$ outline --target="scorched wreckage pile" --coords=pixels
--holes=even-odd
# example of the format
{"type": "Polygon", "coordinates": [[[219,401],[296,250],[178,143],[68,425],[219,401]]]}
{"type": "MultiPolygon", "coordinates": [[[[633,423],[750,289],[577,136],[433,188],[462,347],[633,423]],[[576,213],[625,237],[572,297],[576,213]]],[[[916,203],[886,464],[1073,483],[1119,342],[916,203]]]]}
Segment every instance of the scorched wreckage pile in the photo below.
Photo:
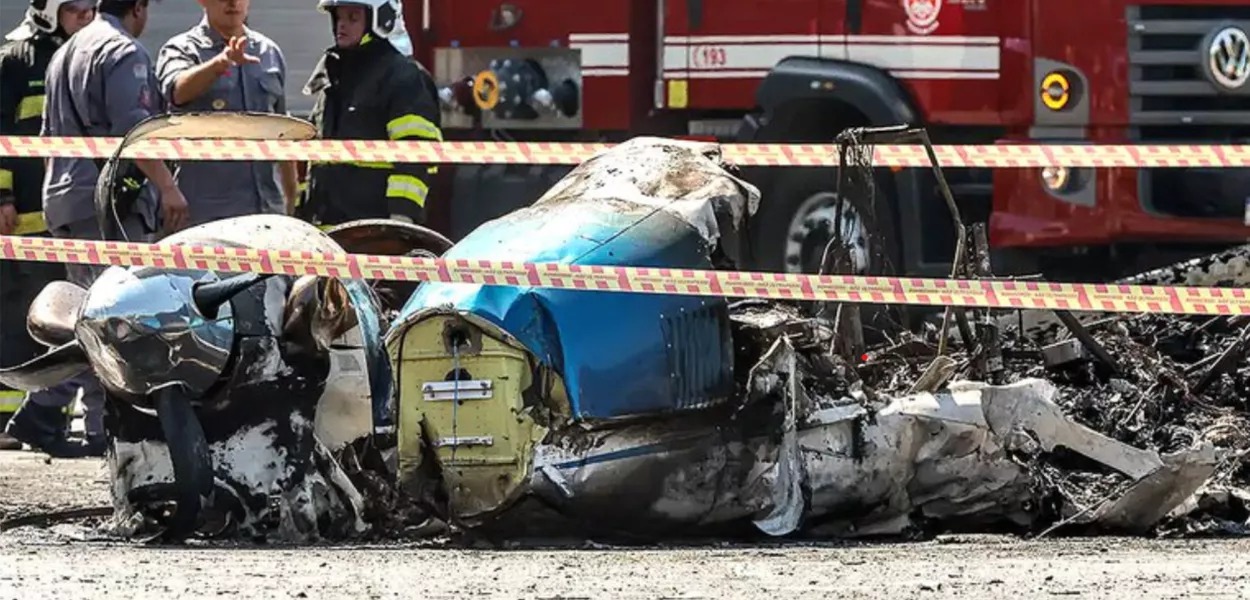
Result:
{"type": "MultiPolygon", "coordinates": [[[[1250,319],[948,312],[938,325],[884,329],[866,346],[860,322],[884,322],[873,306],[820,306],[725,298],[439,283],[415,286],[314,277],[260,276],[115,266],[88,291],[59,282],[32,308],[31,329],[51,347],[45,358],[0,372],[0,379],[21,389],[46,385],[78,369],[93,368],[109,390],[114,532],[174,541],[194,534],[294,541],[403,534],[406,525],[435,522],[493,537],[586,535],[643,538],[713,534],[825,537],[927,533],[946,530],[1177,532],[1245,532],[1250,511],[1250,411],[1250,319]]],[[[349,224],[327,233],[284,217],[245,217],[197,227],[163,242],[608,265],[732,269],[742,260],[746,224],[761,200],[755,188],[736,177],[713,145],[640,137],[585,161],[531,206],[486,223],[455,245],[418,227],[373,222],[349,224]]],[[[1250,246],[1142,276],[1139,283],[1250,286],[1250,246]]],[[[211,117],[182,116],[163,122],[169,136],[212,130],[211,117]]],[[[960,275],[988,274],[982,245],[970,234],[960,275]]]]}

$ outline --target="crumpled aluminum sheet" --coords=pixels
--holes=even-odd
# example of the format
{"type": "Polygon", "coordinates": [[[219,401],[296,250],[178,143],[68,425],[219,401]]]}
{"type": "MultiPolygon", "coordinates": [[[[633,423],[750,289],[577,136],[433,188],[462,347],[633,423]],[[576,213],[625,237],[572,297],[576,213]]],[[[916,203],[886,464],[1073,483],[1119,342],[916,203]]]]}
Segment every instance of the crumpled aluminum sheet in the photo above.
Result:
{"type": "Polygon", "coordinates": [[[581,202],[606,201],[622,201],[655,208],[678,216],[696,228],[702,237],[714,245],[721,239],[725,229],[735,228],[758,211],[761,193],[755,186],[730,174],[719,144],[648,137],[638,137],[596,154],[579,165],[559,181],[534,203],[535,207],[574,200],[581,202]],[[718,213],[726,217],[717,219],[718,213]]]}

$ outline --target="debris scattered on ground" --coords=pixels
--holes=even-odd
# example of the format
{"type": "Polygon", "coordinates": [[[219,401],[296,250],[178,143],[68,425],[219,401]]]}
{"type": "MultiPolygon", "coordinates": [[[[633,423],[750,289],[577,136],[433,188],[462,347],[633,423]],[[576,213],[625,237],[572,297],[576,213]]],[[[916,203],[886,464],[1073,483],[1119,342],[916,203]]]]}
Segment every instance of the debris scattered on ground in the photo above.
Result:
{"type": "MultiPolygon", "coordinates": [[[[1245,460],[1250,449],[1250,317],[1143,315],[1085,315],[1075,331],[1087,332],[1092,344],[1084,343],[1061,322],[1044,327],[1007,326],[1002,329],[1003,383],[1043,377],[1059,389],[1056,401],[1070,418],[1124,444],[1166,455],[1206,442],[1214,447],[1217,462],[1214,472],[1199,491],[1159,526],[1160,534],[1250,533],[1250,461],[1245,460]]],[[[978,347],[968,350],[953,334],[945,356],[937,355],[939,336],[937,326],[916,334],[908,333],[869,351],[864,361],[853,369],[858,384],[884,395],[908,394],[934,365],[953,365],[950,381],[983,379],[978,347]]],[[[1130,483],[1124,475],[1077,462],[1067,461],[1036,465],[1053,487],[1075,505],[1093,506],[1123,491],[1130,483]]],[[[1243,285],[1250,279],[1249,246],[1161,270],[1131,281],[1165,284],[1188,282],[1217,286],[1243,285]],[[1181,266],[1202,270],[1193,274],[1181,266]]],[[[996,315],[1000,325],[1013,323],[1017,314],[996,315]]]]}

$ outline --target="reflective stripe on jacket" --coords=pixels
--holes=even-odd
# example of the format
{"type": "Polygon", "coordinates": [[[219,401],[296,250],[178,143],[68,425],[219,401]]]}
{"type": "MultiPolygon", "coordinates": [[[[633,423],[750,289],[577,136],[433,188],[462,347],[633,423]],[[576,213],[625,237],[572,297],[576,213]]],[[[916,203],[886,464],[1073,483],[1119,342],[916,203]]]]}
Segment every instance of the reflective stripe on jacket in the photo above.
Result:
{"type": "MultiPolygon", "coordinates": [[[[38,32],[28,38],[7,42],[0,46],[0,136],[39,136],[45,101],[45,74],[50,60],[60,44],[60,39],[43,32],[38,32]]],[[[14,199],[18,217],[17,236],[41,233],[47,230],[44,221],[41,190],[44,173],[43,159],[39,158],[0,157],[0,196],[9,196],[14,199]]]]}
{"type": "MultiPolygon", "coordinates": [[[[323,139],[410,140],[441,141],[440,116],[435,87],[431,77],[419,64],[400,54],[386,40],[368,39],[360,47],[345,51],[331,49],[326,52],[305,89],[317,97],[312,117],[323,139]]],[[[307,203],[301,207],[301,214],[319,223],[331,224],[365,218],[385,218],[396,214],[422,224],[428,192],[427,174],[432,170],[429,165],[397,162],[315,162],[310,165],[307,203]]]]}

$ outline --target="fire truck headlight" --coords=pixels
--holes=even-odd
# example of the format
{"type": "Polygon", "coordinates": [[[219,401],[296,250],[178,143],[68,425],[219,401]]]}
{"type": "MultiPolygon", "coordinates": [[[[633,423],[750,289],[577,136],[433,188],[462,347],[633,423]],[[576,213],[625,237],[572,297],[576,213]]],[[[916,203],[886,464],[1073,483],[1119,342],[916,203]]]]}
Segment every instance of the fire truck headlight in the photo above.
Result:
{"type": "Polygon", "coordinates": [[[1043,78],[1040,91],[1043,104],[1052,111],[1059,111],[1068,106],[1073,94],[1072,85],[1067,75],[1059,70],[1050,73],[1043,78]]]}
{"type": "Polygon", "coordinates": [[[1052,192],[1059,193],[1066,191],[1071,184],[1072,179],[1068,167],[1054,166],[1056,167],[1047,167],[1042,170],[1042,179],[1048,190],[1052,192]]]}

